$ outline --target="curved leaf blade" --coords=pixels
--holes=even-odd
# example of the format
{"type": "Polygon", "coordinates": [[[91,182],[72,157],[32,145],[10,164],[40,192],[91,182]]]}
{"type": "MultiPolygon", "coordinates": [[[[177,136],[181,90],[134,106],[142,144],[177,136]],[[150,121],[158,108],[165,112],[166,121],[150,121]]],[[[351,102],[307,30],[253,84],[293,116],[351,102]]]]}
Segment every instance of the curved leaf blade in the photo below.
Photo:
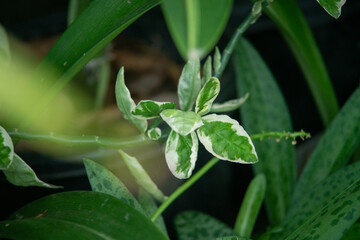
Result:
{"type": "Polygon", "coordinates": [[[8,169],[12,162],[14,157],[14,148],[13,143],[11,138],[5,129],[0,126],[0,170],[8,169]]]}
{"type": "Polygon", "coordinates": [[[317,0],[317,1],[332,17],[336,18],[336,19],[340,17],[341,13],[341,9],[342,7],[346,2],[346,0],[317,0]]]}
{"type": "Polygon", "coordinates": [[[221,103],[214,103],[211,108],[211,110],[210,112],[216,113],[229,112],[235,110],[239,108],[245,103],[249,96],[249,93],[246,93],[243,97],[231,100],[221,103]]]}
{"type": "Polygon", "coordinates": [[[218,95],[220,91],[220,82],[217,78],[213,77],[206,81],[204,85],[200,91],[196,101],[195,112],[200,115],[204,115],[211,111],[213,101],[215,100],[218,95]]]}
{"type": "Polygon", "coordinates": [[[159,117],[161,112],[167,109],[174,109],[176,108],[176,104],[171,102],[160,102],[148,100],[141,100],[132,112],[133,114],[134,115],[140,118],[150,119],[154,118],[159,117]]]}
{"type": "Polygon", "coordinates": [[[165,110],[160,114],[162,118],[172,129],[173,130],[181,135],[186,136],[197,129],[203,125],[203,123],[200,116],[197,114],[193,112],[189,111],[190,112],[185,112],[180,110],[172,109],[167,109],[169,110],[165,110]]]}

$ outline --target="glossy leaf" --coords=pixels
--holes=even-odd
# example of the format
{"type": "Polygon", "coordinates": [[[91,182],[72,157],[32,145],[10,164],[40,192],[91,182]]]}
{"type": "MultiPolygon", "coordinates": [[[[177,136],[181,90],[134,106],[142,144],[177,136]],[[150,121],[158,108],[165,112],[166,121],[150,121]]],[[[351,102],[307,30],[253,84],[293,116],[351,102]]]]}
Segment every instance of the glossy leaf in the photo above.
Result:
{"type": "Polygon", "coordinates": [[[159,102],[148,100],[141,100],[132,112],[135,116],[142,118],[149,119],[155,118],[160,116],[160,114],[163,110],[170,109],[174,109],[176,108],[176,104],[171,102],[159,102]]]}
{"type": "Polygon", "coordinates": [[[89,159],[83,159],[86,171],[91,187],[92,191],[108,194],[119,199],[130,206],[134,208],[138,211],[144,213],[142,208],[135,198],[129,191],[123,183],[110,171],[101,165],[89,159]]]}
{"type": "Polygon", "coordinates": [[[200,115],[204,115],[211,111],[212,104],[214,100],[215,100],[218,95],[220,91],[220,82],[217,78],[213,77],[211,77],[203,86],[199,93],[199,94],[196,101],[195,112],[200,115]]]}
{"type": "Polygon", "coordinates": [[[258,160],[255,148],[249,136],[240,124],[236,120],[232,119],[226,115],[220,115],[212,114],[206,116],[202,118],[204,123],[204,125],[198,129],[197,133],[200,141],[208,151],[216,157],[223,160],[227,160],[233,162],[243,163],[247,164],[256,163],[258,160]]]}
{"type": "Polygon", "coordinates": [[[246,93],[243,97],[236,99],[231,100],[221,103],[214,103],[211,108],[211,112],[216,113],[229,112],[235,110],[239,108],[245,103],[249,96],[249,93],[246,93]]]}
{"type": "Polygon", "coordinates": [[[168,138],[166,143],[165,154],[166,161],[169,168],[173,175],[178,178],[181,179],[189,178],[191,175],[196,163],[198,150],[198,140],[195,132],[191,132],[189,135],[183,136],[172,130],[168,138]]]}
{"type": "Polygon", "coordinates": [[[9,62],[11,57],[9,44],[7,35],[6,31],[0,23],[0,70],[8,65],[9,62]]]}
{"type": "Polygon", "coordinates": [[[127,154],[123,151],[119,149],[119,152],[128,168],[138,184],[147,191],[157,200],[161,202],[165,201],[165,196],[153,181],[135,157],[133,157],[127,154]]]}
{"type": "Polygon", "coordinates": [[[301,175],[294,194],[293,200],[294,202],[307,191],[310,187],[326,178],[329,174],[338,170],[347,163],[355,149],[359,145],[360,141],[360,87],[356,89],[356,90],[348,100],[322,137],[319,143],[307,163],[301,175]]]}
{"type": "Polygon", "coordinates": [[[185,136],[194,131],[203,125],[203,123],[200,116],[194,112],[187,112],[179,110],[174,109],[174,110],[170,109],[168,110],[164,110],[161,114],[162,119],[170,126],[173,130],[181,135],[185,136]]]}
{"type": "Polygon", "coordinates": [[[152,140],[158,140],[161,136],[162,132],[160,128],[150,128],[147,132],[148,137],[152,140]]]}
{"type": "Polygon", "coordinates": [[[46,183],[40,180],[36,175],[32,168],[16,154],[14,154],[13,160],[11,164],[7,169],[3,170],[4,175],[5,175],[7,180],[14,185],[19,186],[27,187],[28,186],[33,186],[51,188],[61,188],[61,187],[46,183]]]}
{"type": "Polygon", "coordinates": [[[115,93],[117,105],[124,118],[125,119],[134,124],[142,133],[146,131],[147,125],[147,121],[144,119],[140,119],[134,116],[132,113],[136,106],[134,102],[131,97],[131,95],[128,89],[125,84],[124,77],[124,68],[122,67],[119,71],[116,82],[115,89],[115,93]]]}
{"type": "Polygon", "coordinates": [[[184,59],[188,59],[201,58],[209,52],[215,45],[224,30],[232,9],[232,0],[164,0],[162,3],[162,10],[168,27],[175,43],[180,53],[184,59]]]}
{"type": "Polygon", "coordinates": [[[0,170],[8,169],[11,164],[13,160],[14,154],[14,148],[13,143],[11,138],[5,129],[0,126],[0,170]]]}
{"type": "Polygon", "coordinates": [[[333,17],[337,19],[338,18],[339,18],[341,14],[341,10],[342,6],[346,3],[346,0],[317,0],[322,7],[333,17]]]}
{"type": "Polygon", "coordinates": [[[358,222],[354,224],[341,239],[342,240],[357,240],[360,235],[360,223],[358,222]]]}
{"type": "Polygon", "coordinates": [[[201,88],[200,69],[200,65],[199,60],[192,60],[187,62],[182,71],[179,81],[177,89],[177,92],[179,99],[180,108],[187,111],[192,109],[194,103],[201,88]]]}
{"type": "MultiPolygon", "coordinates": [[[[260,56],[250,43],[244,39],[240,39],[236,48],[235,57],[235,66],[238,96],[242,96],[248,92],[251,96],[241,108],[241,115],[244,126],[249,133],[257,133],[265,131],[292,131],[291,120],[285,101],[277,85],[273,76],[260,56]]],[[[278,225],[284,217],[286,213],[294,187],[296,170],[295,164],[294,149],[290,141],[285,141],[277,142],[272,139],[264,139],[266,140],[254,142],[260,161],[254,165],[254,170],[256,174],[264,173],[266,177],[267,187],[266,191],[265,202],[270,222],[273,225],[278,225]]]]}
{"type": "Polygon", "coordinates": [[[92,239],[97,240],[109,239],[138,240],[146,239],[153,240],[167,239],[147,217],[137,211],[133,208],[116,198],[106,194],[95,192],[65,192],[45,197],[31,203],[12,214],[8,220],[0,222],[0,238],[23,239],[34,239],[43,240],[51,238],[53,240],[75,239],[80,240],[92,239]]]}
{"type": "Polygon", "coordinates": [[[201,80],[202,80],[202,87],[212,76],[212,60],[211,56],[208,56],[208,57],[203,67],[203,76],[201,80]]]}

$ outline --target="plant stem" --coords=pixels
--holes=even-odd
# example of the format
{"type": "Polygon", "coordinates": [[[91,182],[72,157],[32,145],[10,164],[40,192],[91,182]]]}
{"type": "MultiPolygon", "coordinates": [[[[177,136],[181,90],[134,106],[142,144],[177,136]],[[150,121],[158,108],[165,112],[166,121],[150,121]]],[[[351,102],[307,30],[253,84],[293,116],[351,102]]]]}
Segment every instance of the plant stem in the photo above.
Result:
{"type": "Polygon", "coordinates": [[[151,221],[155,221],[166,209],[171,203],[175,200],[184,192],[189,188],[200,178],[219,161],[219,159],[214,157],[208,162],[198,171],[188,180],[174,191],[159,207],[156,211],[151,218],[151,221]]]}
{"type": "Polygon", "coordinates": [[[198,14],[198,10],[197,1],[190,0],[186,0],[185,2],[186,8],[187,28],[189,29],[188,39],[187,37],[188,50],[189,49],[193,50],[196,46],[197,37],[198,27],[198,18],[197,20],[198,14]]]}
{"type": "Polygon", "coordinates": [[[261,140],[264,138],[274,137],[280,140],[282,138],[288,139],[290,138],[295,140],[295,139],[299,137],[300,138],[303,140],[307,139],[311,137],[310,133],[304,132],[306,131],[300,130],[302,131],[292,132],[285,132],[287,131],[279,132],[265,132],[257,134],[252,134],[251,137],[252,140],[261,140]]]}

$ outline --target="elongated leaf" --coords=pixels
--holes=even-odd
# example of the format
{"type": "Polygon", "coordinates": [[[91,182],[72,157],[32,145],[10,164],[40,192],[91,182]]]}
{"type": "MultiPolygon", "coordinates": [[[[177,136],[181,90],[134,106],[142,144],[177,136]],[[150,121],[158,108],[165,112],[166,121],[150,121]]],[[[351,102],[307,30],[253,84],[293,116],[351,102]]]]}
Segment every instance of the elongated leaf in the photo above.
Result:
{"type": "Polygon", "coordinates": [[[236,120],[232,119],[226,115],[220,115],[212,114],[204,117],[203,118],[204,125],[198,129],[197,133],[200,141],[209,152],[220,159],[235,162],[248,164],[255,163],[258,161],[257,155],[255,151],[255,148],[249,136],[240,124],[236,120]]]}
{"type": "Polygon", "coordinates": [[[230,100],[223,103],[214,103],[211,108],[211,112],[218,113],[225,112],[229,112],[235,110],[239,108],[245,103],[249,96],[249,93],[246,93],[243,97],[236,99],[230,100]]]}
{"type": "Polygon", "coordinates": [[[211,111],[212,104],[214,100],[215,100],[218,95],[220,91],[220,82],[217,78],[213,77],[206,82],[200,91],[196,101],[195,112],[200,115],[204,115],[211,111]]]}
{"type": "Polygon", "coordinates": [[[214,46],[220,37],[225,28],[228,19],[232,8],[233,0],[164,0],[162,3],[162,10],[168,27],[175,43],[181,55],[186,59],[200,58],[207,54],[214,46]]]}
{"type": "Polygon", "coordinates": [[[89,4],[92,0],[70,0],[69,2],[68,9],[67,24],[70,25],[80,14],[89,4]]]}
{"type": "Polygon", "coordinates": [[[356,89],[356,90],[348,100],[340,112],[331,124],[321,139],[306,165],[299,180],[293,199],[294,202],[307,191],[310,187],[324,179],[331,173],[336,171],[346,164],[354,150],[359,145],[360,141],[360,87],[356,89]]]}
{"type": "Polygon", "coordinates": [[[360,235],[360,223],[358,222],[354,224],[341,239],[342,240],[357,240],[360,235]]]}
{"type": "Polygon", "coordinates": [[[174,176],[180,179],[189,178],[191,175],[196,163],[198,150],[198,140],[195,132],[191,132],[189,135],[183,136],[172,130],[167,140],[166,144],[165,155],[167,164],[170,170],[174,176]]]}
{"type": "Polygon", "coordinates": [[[336,19],[340,17],[341,13],[341,9],[342,7],[346,2],[346,0],[317,0],[320,4],[332,17],[336,18],[336,19]]]}
{"type": "Polygon", "coordinates": [[[123,183],[110,171],[101,165],[89,159],[83,159],[89,181],[92,189],[92,191],[108,194],[115,197],[119,199],[130,206],[134,208],[139,212],[144,213],[143,209],[132,194],[129,191],[123,183]]]}
{"type": "Polygon", "coordinates": [[[203,125],[203,123],[200,116],[197,114],[193,112],[186,112],[179,110],[174,109],[174,110],[170,109],[168,110],[164,110],[161,114],[162,119],[176,132],[184,136],[185,136],[194,131],[203,125]]]}
{"type": "Polygon", "coordinates": [[[213,62],[214,67],[214,71],[216,74],[219,70],[221,66],[221,54],[218,48],[218,47],[215,48],[214,59],[214,64],[213,62]]]}
{"type": "Polygon", "coordinates": [[[152,180],[145,170],[141,165],[136,158],[130,156],[120,149],[119,152],[123,159],[125,163],[134,177],[136,181],[139,185],[140,186],[150,193],[155,199],[161,202],[165,201],[165,196],[157,186],[152,180]]]}
{"type": "MultiPolygon", "coordinates": [[[[265,131],[292,131],[291,121],[285,101],[271,73],[259,55],[250,43],[243,39],[239,39],[235,54],[235,66],[237,82],[237,91],[239,96],[243,96],[246,93],[250,93],[250,97],[241,109],[241,115],[244,126],[250,133],[255,133],[265,131]]],[[[293,190],[295,181],[295,166],[294,151],[293,147],[289,141],[274,142],[276,141],[269,139],[255,142],[255,146],[260,160],[258,164],[254,165],[254,170],[256,174],[264,173],[266,177],[267,187],[265,201],[270,223],[277,226],[285,216],[293,190]]]]}
{"type": "Polygon", "coordinates": [[[13,160],[14,154],[14,148],[13,143],[10,136],[8,134],[6,130],[0,126],[0,170],[8,169],[11,164],[13,160]]]}
{"type": "Polygon", "coordinates": [[[154,240],[167,239],[147,217],[137,211],[133,208],[116,198],[106,194],[94,192],[66,192],[48,196],[33,202],[17,211],[7,220],[0,223],[0,237],[4,238],[19,239],[34,239],[43,240],[47,239],[58,240],[70,239],[85,240],[91,239],[98,240],[111,239],[134,240],[152,239],[154,240]]]}
{"type": "Polygon", "coordinates": [[[147,121],[144,119],[140,119],[134,116],[132,113],[136,106],[133,100],[132,99],[129,91],[125,84],[124,77],[124,68],[122,67],[119,71],[116,82],[115,88],[115,92],[116,100],[118,107],[124,118],[134,124],[140,131],[144,133],[146,131],[147,125],[147,121]]]}
{"type": "Polygon", "coordinates": [[[132,113],[136,116],[141,117],[146,119],[150,119],[155,118],[160,116],[160,114],[163,110],[170,109],[175,109],[176,105],[175,103],[169,102],[159,102],[148,100],[141,100],[135,108],[132,113]]]}
{"type": "Polygon", "coordinates": [[[9,44],[7,35],[6,31],[0,23],[0,70],[1,70],[7,66],[9,62],[11,57],[9,44]]]}
{"type": "Polygon", "coordinates": [[[202,80],[202,86],[211,78],[212,74],[212,60],[211,56],[208,56],[208,57],[203,67],[203,76],[201,80],[202,80]]]}
{"type": "Polygon", "coordinates": [[[161,136],[162,132],[160,128],[150,128],[147,132],[148,137],[152,140],[158,140],[161,136]]]}
{"type": "Polygon", "coordinates": [[[217,238],[217,237],[232,236],[236,235],[230,227],[216,219],[206,214],[200,212],[194,211],[185,211],[176,216],[175,221],[175,226],[178,237],[179,240],[207,240],[217,238]]]}

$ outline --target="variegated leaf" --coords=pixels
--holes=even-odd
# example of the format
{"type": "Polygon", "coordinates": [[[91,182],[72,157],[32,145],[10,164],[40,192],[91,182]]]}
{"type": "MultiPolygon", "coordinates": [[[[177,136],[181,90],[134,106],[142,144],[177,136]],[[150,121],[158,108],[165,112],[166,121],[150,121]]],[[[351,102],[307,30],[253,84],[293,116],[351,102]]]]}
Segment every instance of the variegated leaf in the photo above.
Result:
{"type": "Polygon", "coordinates": [[[209,152],[220,159],[235,162],[243,163],[247,164],[256,163],[258,160],[255,148],[249,136],[240,124],[236,120],[232,119],[226,115],[220,115],[212,114],[206,116],[202,118],[204,125],[198,129],[197,133],[200,141],[205,147],[209,152]]]}
{"type": "Polygon", "coordinates": [[[200,116],[194,112],[187,112],[179,110],[173,109],[168,109],[170,110],[165,110],[160,114],[162,118],[173,130],[181,135],[185,136],[194,131],[203,125],[203,123],[200,116]]]}
{"type": "Polygon", "coordinates": [[[211,111],[212,104],[214,100],[215,100],[218,95],[220,91],[220,83],[218,79],[214,77],[211,77],[204,85],[199,94],[196,101],[195,112],[199,114],[200,115],[204,115],[211,111]]]}
{"type": "Polygon", "coordinates": [[[174,176],[180,179],[189,178],[191,175],[196,163],[198,150],[198,140],[195,132],[192,132],[186,136],[183,136],[172,130],[167,140],[166,144],[165,155],[167,164],[170,170],[174,176]]]}
{"type": "Polygon", "coordinates": [[[218,104],[214,103],[211,108],[211,112],[215,113],[228,112],[235,110],[239,108],[245,103],[249,96],[249,93],[246,93],[243,97],[236,99],[231,100],[221,103],[218,104]]]}
{"type": "Polygon", "coordinates": [[[132,112],[135,116],[137,116],[141,118],[150,119],[154,118],[159,117],[161,112],[166,109],[174,109],[176,108],[176,104],[171,102],[160,102],[148,100],[141,100],[132,112]]]}
{"type": "Polygon", "coordinates": [[[161,136],[162,133],[160,128],[150,128],[147,132],[148,137],[152,140],[158,140],[161,136]]]}
{"type": "Polygon", "coordinates": [[[212,60],[211,56],[209,56],[206,61],[203,67],[203,71],[202,84],[203,85],[211,78],[212,74],[212,60]]]}
{"type": "Polygon", "coordinates": [[[13,159],[14,153],[14,147],[11,138],[8,134],[6,130],[0,126],[0,170],[7,169],[10,165],[13,159]]]}

